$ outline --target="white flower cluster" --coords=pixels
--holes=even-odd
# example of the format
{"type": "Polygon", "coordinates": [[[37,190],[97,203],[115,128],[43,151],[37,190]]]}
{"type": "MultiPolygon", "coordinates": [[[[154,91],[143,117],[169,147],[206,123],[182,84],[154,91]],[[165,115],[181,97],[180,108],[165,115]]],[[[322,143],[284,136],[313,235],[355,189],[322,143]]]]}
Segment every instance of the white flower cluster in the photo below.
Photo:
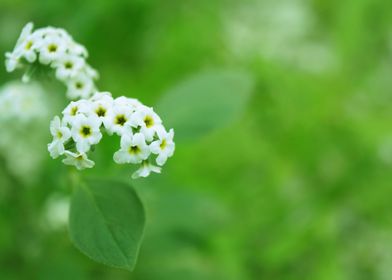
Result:
{"type": "MultiPolygon", "coordinates": [[[[75,42],[71,36],[64,29],[49,27],[37,29],[33,33],[33,23],[28,23],[23,29],[19,38],[13,51],[6,53],[6,68],[9,73],[28,64],[41,63],[39,64],[48,65],[55,70],[56,78],[62,82],[67,86],[67,95],[69,99],[89,98],[96,90],[94,80],[98,78],[98,74],[86,61],[88,54],[85,47],[75,42]]],[[[27,81],[30,77],[27,71],[23,79],[27,81]]]]}
{"type": "Polygon", "coordinates": [[[19,178],[27,182],[33,182],[40,172],[45,159],[45,152],[41,149],[46,140],[45,126],[52,112],[52,107],[45,96],[45,91],[39,84],[33,83],[26,84],[19,81],[13,81],[6,84],[0,88],[0,132],[0,155],[5,161],[10,172],[19,178]]]}
{"type": "Polygon", "coordinates": [[[140,166],[138,170],[133,173],[133,178],[146,177],[152,172],[160,173],[161,168],[169,157],[173,155],[176,146],[173,141],[174,133],[173,128],[167,132],[160,118],[151,108],[144,105],[135,99],[124,97],[113,99],[109,92],[98,92],[91,99],[72,102],[64,109],[62,120],[57,115],[52,121],[50,127],[53,140],[47,147],[53,159],[65,154],[64,164],[76,166],[77,170],[94,167],[94,162],[88,158],[88,153],[94,145],[99,143],[105,130],[109,135],[116,134],[121,137],[120,149],[113,156],[114,161],[119,164],[136,164],[140,166]],[[158,166],[153,164],[154,159],[158,166]]]}
{"type": "Polygon", "coordinates": [[[18,81],[9,82],[0,89],[0,122],[9,123],[9,122],[28,123],[35,120],[44,118],[49,115],[49,110],[48,105],[46,102],[44,91],[40,85],[36,83],[32,83],[27,85],[18,81]]]}

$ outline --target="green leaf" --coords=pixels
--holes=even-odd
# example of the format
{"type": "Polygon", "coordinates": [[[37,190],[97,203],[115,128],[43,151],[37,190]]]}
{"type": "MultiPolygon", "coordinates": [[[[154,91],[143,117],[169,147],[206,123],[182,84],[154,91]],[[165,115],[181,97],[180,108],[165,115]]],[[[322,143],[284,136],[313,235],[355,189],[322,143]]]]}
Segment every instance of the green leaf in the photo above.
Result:
{"type": "Polygon", "coordinates": [[[233,71],[224,70],[220,71],[209,71],[198,74],[182,82],[167,92],[159,102],[156,107],[156,111],[160,114],[166,125],[175,129],[176,135],[176,141],[187,140],[195,140],[215,130],[226,126],[237,119],[244,110],[253,88],[253,80],[247,73],[239,71],[233,71]]]}
{"type": "Polygon", "coordinates": [[[123,183],[101,180],[91,180],[83,184],[74,192],[71,203],[69,228],[71,239],[77,248],[94,260],[107,265],[130,270],[134,268],[137,258],[142,238],[145,225],[145,215],[143,206],[139,198],[131,186],[123,183]]]}

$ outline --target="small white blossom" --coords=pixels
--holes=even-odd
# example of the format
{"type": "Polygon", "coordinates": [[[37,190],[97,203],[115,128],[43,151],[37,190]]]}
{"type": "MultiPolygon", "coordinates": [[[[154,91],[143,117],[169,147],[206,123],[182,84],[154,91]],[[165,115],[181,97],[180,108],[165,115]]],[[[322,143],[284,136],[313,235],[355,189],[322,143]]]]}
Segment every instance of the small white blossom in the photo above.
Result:
{"type": "Polygon", "coordinates": [[[158,156],[156,160],[157,164],[161,166],[165,164],[168,158],[172,156],[174,154],[175,146],[174,141],[173,143],[174,134],[174,130],[172,129],[167,133],[162,126],[157,132],[159,139],[151,143],[150,146],[151,151],[153,154],[157,154],[158,156]]]}
{"type": "Polygon", "coordinates": [[[89,150],[91,145],[97,144],[101,140],[102,136],[100,129],[100,121],[95,117],[91,116],[87,117],[79,113],[72,121],[72,127],[71,134],[74,141],[75,141],[77,150],[81,153],[85,153],[89,150]]]}
{"type": "Polygon", "coordinates": [[[87,101],[85,100],[81,100],[77,101],[73,101],[64,109],[62,113],[63,115],[63,122],[66,123],[71,123],[73,120],[79,113],[87,111],[89,106],[87,101]]]}
{"type": "Polygon", "coordinates": [[[66,46],[62,40],[60,38],[56,37],[46,37],[40,46],[39,51],[40,54],[39,59],[40,63],[44,64],[48,64],[56,61],[62,58],[65,54],[66,50],[66,46]]]}
{"type": "Polygon", "coordinates": [[[33,63],[37,58],[37,54],[36,50],[38,49],[40,43],[37,37],[32,34],[31,33],[26,39],[16,50],[16,54],[19,54],[20,56],[25,58],[29,63],[33,63]]]}
{"type": "Polygon", "coordinates": [[[6,58],[5,64],[6,66],[6,71],[9,72],[13,72],[19,66],[20,62],[20,56],[16,53],[9,53],[9,52],[5,54],[6,58]]]}
{"type": "Polygon", "coordinates": [[[90,101],[94,102],[102,100],[109,101],[112,103],[113,103],[113,99],[111,93],[109,92],[96,92],[90,99],[90,101]]]}
{"type": "Polygon", "coordinates": [[[124,97],[125,96],[123,96],[116,98],[114,101],[114,106],[117,107],[126,107],[132,111],[134,111],[144,105],[136,99],[124,97]]]}
{"type": "Polygon", "coordinates": [[[77,43],[72,40],[68,42],[67,45],[69,52],[70,53],[74,55],[84,57],[82,58],[87,58],[88,56],[88,52],[86,48],[84,46],[77,43]]]}
{"type": "Polygon", "coordinates": [[[111,97],[107,96],[102,96],[101,98],[92,103],[89,109],[89,110],[85,112],[89,115],[91,114],[97,117],[100,121],[100,122],[104,124],[107,129],[106,125],[109,124],[112,116],[113,100],[111,97]]]}
{"type": "Polygon", "coordinates": [[[67,165],[75,166],[78,170],[86,169],[88,168],[92,168],[95,164],[92,160],[88,159],[87,155],[84,153],[74,153],[69,151],[65,151],[65,153],[64,153],[66,157],[62,162],[67,165]]]}
{"type": "Polygon", "coordinates": [[[33,27],[33,23],[29,22],[24,26],[20,35],[17,41],[15,48],[19,47],[27,38],[28,37],[32,34],[33,27]]]}
{"type": "Polygon", "coordinates": [[[86,74],[82,73],[76,77],[67,81],[67,97],[71,99],[86,98],[90,96],[95,92],[95,88],[94,83],[86,74]]]}
{"type": "Polygon", "coordinates": [[[48,145],[48,151],[49,151],[52,158],[56,158],[63,154],[65,150],[64,148],[64,144],[69,138],[70,140],[71,134],[70,129],[66,126],[62,125],[61,122],[60,118],[57,116],[51,121],[50,126],[50,131],[53,137],[53,141],[49,144],[48,145]]]}
{"type": "Polygon", "coordinates": [[[160,127],[160,126],[162,122],[160,118],[151,108],[144,106],[142,106],[133,114],[131,119],[129,121],[129,125],[132,127],[139,127],[141,128],[141,132],[144,134],[147,141],[152,141],[158,127],[160,127]]]}
{"type": "Polygon", "coordinates": [[[109,116],[105,119],[104,123],[105,127],[110,135],[114,133],[121,136],[124,130],[124,128],[127,122],[131,119],[131,115],[132,111],[128,106],[122,105],[120,106],[113,106],[112,110],[110,112],[109,116]]]}
{"type": "Polygon", "coordinates": [[[153,165],[148,162],[148,160],[146,160],[142,162],[141,167],[132,174],[132,178],[135,179],[142,177],[147,177],[149,176],[151,172],[157,173],[161,173],[161,168],[153,165]]]}
{"type": "Polygon", "coordinates": [[[55,63],[54,61],[53,65],[56,69],[56,77],[60,80],[66,80],[71,78],[75,78],[78,75],[85,65],[85,60],[82,58],[78,56],[72,55],[65,55],[58,59],[55,63]]]}
{"type": "Polygon", "coordinates": [[[33,23],[29,23],[24,26],[24,27],[18,39],[13,52],[8,52],[5,54],[6,58],[6,63],[5,61],[7,73],[8,72],[12,72],[13,71],[20,66],[20,60],[23,54],[21,51],[23,48],[22,44],[24,44],[26,40],[31,34],[33,27],[33,23]]]}
{"type": "Polygon", "coordinates": [[[146,143],[144,135],[140,133],[136,133],[135,135],[123,135],[121,139],[121,149],[114,154],[114,161],[119,164],[130,163],[135,163],[133,164],[139,163],[148,158],[150,151],[148,146],[146,143]]]}

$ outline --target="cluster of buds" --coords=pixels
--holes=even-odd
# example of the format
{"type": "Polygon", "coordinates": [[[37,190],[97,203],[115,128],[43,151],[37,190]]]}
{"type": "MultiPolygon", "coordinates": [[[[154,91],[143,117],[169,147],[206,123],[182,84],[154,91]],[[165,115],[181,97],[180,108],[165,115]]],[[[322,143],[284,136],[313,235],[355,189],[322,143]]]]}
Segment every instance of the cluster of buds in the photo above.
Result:
{"type": "Polygon", "coordinates": [[[93,168],[94,162],[87,156],[94,146],[100,142],[104,132],[110,135],[116,134],[121,138],[119,150],[113,156],[114,161],[119,164],[135,164],[140,167],[133,173],[132,178],[146,177],[152,172],[160,173],[161,168],[169,157],[173,155],[175,147],[173,140],[174,134],[173,129],[166,130],[159,116],[151,108],[144,105],[135,99],[124,97],[113,98],[109,92],[97,92],[89,99],[72,102],[64,109],[62,120],[57,116],[51,121],[50,128],[53,140],[48,146],[49,154],[54,158],[64,155],[63,163],[74,166],[78,169],[93,168]]]}
{"type": "MultiPolygon", "coordinates": [[[[31,65],[30,70],[37,64],[48,65],[55,70],[56,78],[65,84],[67,88],[67,95],[69,99],[89,98],[96,90],[94,80],[98,78],[98,74],[86,61],[88,54],[85,47],[75,42],[71,36],[63,29],[50,27],[42,28],[38,29],[33,32],[33,23],[28,23],[23,29],[19,38],[13,51],[6,53],[6,68],[9,73],[18,68],[31,65]]],[[[27,70],[22,80],[28,80],[31,74],[27,70]]]]}

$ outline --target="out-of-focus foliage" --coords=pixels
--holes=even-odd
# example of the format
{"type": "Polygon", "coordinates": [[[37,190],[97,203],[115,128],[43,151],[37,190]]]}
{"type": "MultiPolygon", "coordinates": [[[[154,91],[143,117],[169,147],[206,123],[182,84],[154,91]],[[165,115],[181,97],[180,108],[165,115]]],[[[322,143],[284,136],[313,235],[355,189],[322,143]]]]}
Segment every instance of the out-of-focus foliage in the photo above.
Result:
{"type": "MultiPolygon", "coordinates": [[[[192,95],[188,105],[181,97],[181,104],[172,103],[173,119],[177,110],[198,116],[201,122],[222,120],[222,127],[196,137],[191,141],[178,142],[175,155],[168,161],[163,174],[133,182],[146,207],[147,228],[136,268],[133,273],[100,265],[87,258],[71,245],[66,228],[67,198],[71,192],[67,170],[60,161],[47,160],[35,179],[27,181],[7,167],[6,156],[1,155],[0,170],[0,279],[133,279],[150,280],[215,279],[390,279],[392,263],[392,203],[392,125],[392,2],[388,0],[356,0],[338,1],[316,0],[270,0],[110,1],[102,0],[86,1],[0,0],[0,53],[11,50],[24,23],[32,21],[39,27],[50,25],[63,27],[90,51],[89,61],[101,72],[98,88],[120,95],[132,96],[149,105],[158,104],[192,77],[223,70],[245,73],[253,80],[254,88],[244,109],[236,119],[222,119],[221,112],[193,111],[205,108],[191,104],[202,84],[183,93],[192,95]]],[[[96,167],[82,175],[130,180],[132,171],[114,164],[110,157],[117,148],[118,138],[105,138],[95,155],[96,167]]],[[[59,83],[46,85],[49,96],[56,96],[61,104],[65,89],[59,83]]],[[[20,77],[18,73],[8,74],[0,67],[0,84],[20,77]]],[[[46,144],[50,139],[48,131],[42,144],[42,153],[46,155],[46,144]]],[[[16,141],[15,145],[29,145],[29,136],[23,136],[25,141],[16,141]]],[[[177,119],[164,124],[176,130],[177,119]]],[[[31,134],[39,133],[40,129],[30,129],[31,134]]],[[[0,138],[9,132],[1,129],[0,138]]],[[[23,163],[23,155],[14,155],[23,163]]],[[[226,94],[233,94],[234,84],[226,94]]],[[[217,97],[211,92],[211,100],[217,97]]]]}

